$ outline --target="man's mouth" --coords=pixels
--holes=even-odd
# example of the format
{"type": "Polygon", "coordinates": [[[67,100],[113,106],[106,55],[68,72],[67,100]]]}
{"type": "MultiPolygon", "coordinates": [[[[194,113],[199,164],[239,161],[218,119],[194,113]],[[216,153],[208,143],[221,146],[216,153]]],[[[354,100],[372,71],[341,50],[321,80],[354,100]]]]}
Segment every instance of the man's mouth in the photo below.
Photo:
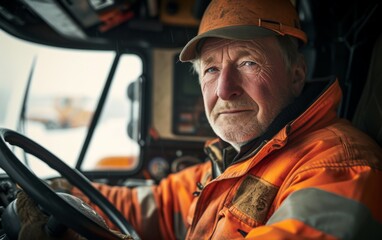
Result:
{"type": "Polygon", "coordinates": [[[253,110],[247,109],[231,109],[229,110],[223,110],[218,113],[218,115],[231,115],[244,113],[252,111],[253,110]]]}

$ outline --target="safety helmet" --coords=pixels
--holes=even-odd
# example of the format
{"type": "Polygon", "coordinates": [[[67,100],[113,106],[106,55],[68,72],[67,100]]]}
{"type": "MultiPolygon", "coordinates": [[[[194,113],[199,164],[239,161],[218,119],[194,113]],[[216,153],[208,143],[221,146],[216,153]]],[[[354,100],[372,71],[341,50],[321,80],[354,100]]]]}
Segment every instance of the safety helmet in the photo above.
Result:
{"type": "Polygon", "coordinates": [[[290,35],[300,40],[305,43],[307,42],[307,35],[301,30],[299,18],[296,10],[290,0],[212,0],[205,11],[200,23],[198,35],[189,41],[183,49],[180,55],[180,60],[184,62],[191,61],[197,57],[197,53],[200,49],[202,40],[208,37],[214,37],[238,40],[250,40],[261,36],[284,35],[290,35]]]}

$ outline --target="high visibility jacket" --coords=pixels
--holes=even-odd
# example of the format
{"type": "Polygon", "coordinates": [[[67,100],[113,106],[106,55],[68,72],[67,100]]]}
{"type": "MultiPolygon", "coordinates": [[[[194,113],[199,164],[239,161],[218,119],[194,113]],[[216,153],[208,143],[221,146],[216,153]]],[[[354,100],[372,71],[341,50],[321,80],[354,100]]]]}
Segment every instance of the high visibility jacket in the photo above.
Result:
{"type": "Polygon", "coordinates": [[[281,127],[269,138],[256,142],[256,147],[249,148],[246,152],[232,156],[230,148],[220,149],[218,140],[210,141],[206,147],[210,156],[227,163],[221,168],[222,172],[214,176],[211,163],[207,162],[170,175],[155,186],[138,187],[131,189],[124,187],[112,187],[104,185],[95,185],[121,211],[137,230],[143,239],[258,239],[382,239],[382,153],[380,147],[366,135],[356,129],[347,121],[337,117],[336,109],[341,97],[341,91],[337,81],[332,81],[324,87],[323,91],[314,95],[313,100],[294,118],[281,127]]]}

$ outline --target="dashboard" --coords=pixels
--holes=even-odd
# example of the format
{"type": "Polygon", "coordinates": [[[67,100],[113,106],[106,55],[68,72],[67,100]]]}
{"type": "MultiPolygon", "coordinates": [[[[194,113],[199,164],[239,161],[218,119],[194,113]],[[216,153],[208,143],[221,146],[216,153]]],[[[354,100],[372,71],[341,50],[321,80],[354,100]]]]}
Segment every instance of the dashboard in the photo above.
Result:
{"type": "Polygon", "coordinates": [[[15,199],[17,192],[17,188],[14,182],[5,174],[0,174],[0,208],[3,207],[7,206],[9,203],[15,199]]]}
{"type": "Polygon", "coordinates": [[[3,239],[4,232],[3,227],[2,217],[1,216],[6,207],[7,206],[15,199],[17,194],[18,190],[15,183],[9,178],[9,176],[4,173],[0,173],[0,239],[3,239]]]}

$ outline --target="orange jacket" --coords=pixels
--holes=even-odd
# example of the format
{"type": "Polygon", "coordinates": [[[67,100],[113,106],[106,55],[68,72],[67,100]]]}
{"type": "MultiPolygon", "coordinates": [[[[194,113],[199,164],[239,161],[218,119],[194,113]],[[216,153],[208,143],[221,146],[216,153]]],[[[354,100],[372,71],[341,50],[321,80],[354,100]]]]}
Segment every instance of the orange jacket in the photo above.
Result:
{"type": "MultiPolygon", "coordinates": [[[[339,119],[336,115],[336,109],[341,97],[340,85],[335,80],[299,116],[282,127],[272,138],[262,141],[256,149],[252,149],[226,168],[220,175],[213,179],[211,175],[211,166],[209,162],[186,169],[178,173],[170,175],[156,186],[138,187],[133,189],[97,185],[100,191],[107,196],[135,227],[143,239],[175,239],[299,239],[372,239],[375,235],[382,239],[382,167],[381,163],[382,155],[380,147],[366,135],[352,127],[348,121],[339,119]]],[[[217,158],[229,155],[227,151],[216,150],[219,141],[214,140],[207,146],[208,151],[217,158]]]]}

